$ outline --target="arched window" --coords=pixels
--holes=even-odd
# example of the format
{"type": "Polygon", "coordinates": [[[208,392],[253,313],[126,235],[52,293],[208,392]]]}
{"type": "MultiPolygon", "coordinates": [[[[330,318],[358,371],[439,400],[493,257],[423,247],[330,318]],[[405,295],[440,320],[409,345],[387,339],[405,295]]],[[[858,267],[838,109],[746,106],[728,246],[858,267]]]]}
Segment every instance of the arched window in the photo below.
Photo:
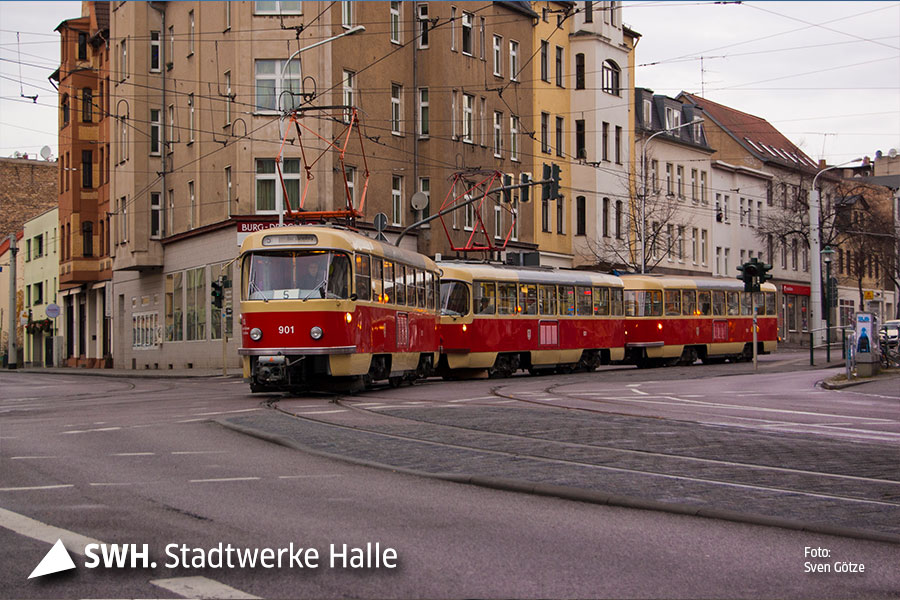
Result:
{"type": "Polygon", "coordinates": [[[575,89],[585,89],[585,57],[583,53],[577,53],[575,59],[575,68],[576,72],[575,77],[575,89]]]}
{"type": "Polygon", "coordinates": [[[603,62],[602,71],[602,88],[604,92],[618,96],[620,95],[620,77],[621,71],[617,64],[609,59],[603,62]]]}

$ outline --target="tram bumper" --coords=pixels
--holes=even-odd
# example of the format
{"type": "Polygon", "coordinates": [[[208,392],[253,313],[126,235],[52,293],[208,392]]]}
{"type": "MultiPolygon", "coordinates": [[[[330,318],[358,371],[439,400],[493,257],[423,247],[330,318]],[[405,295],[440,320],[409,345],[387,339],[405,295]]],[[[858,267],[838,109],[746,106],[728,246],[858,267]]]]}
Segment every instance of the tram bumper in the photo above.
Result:
{"type": "Polygon", "coordinates": [[[265,355],[257,357],[257,361],[256,380],[260,383],[269,385],[283,383],[286,379],[286,357],[282,355],[265,355]]]}

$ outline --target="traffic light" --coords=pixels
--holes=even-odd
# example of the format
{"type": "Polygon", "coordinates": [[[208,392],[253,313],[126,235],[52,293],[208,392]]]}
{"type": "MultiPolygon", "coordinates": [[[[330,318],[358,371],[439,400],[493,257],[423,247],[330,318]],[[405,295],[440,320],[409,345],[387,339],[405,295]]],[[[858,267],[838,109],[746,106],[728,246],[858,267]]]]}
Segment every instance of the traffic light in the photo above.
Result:
{"type": "Polygon", "coordinates": [[[762,284],[769,280],[773,278],[772,274],[768,272],[772,269],[772,265],[765,263],[758,263],[759,283],[762,284]]]}
{"type": "Polygon", "coordinates": [[[561,169],[559,165],[553,162],[551,169],[551,198],[557,200],[561,199],[560,188],[560,181],[561,169]]]}
{"type": "Polygon", "coordinates": [[[760,267],[766,266],[758,262],[758,259],[754,257],[750,261],[736,267],[742,273],[735,278],[744,281],[744,292],[759,292],[760,288],[761,271],[760,267]]]}
{"type": "Polygon", "coordinates": [[[211,284],[212,288],[211,292],[212,300],[212,305],[217,308],[222,308],[223,304],[223,287],[221,283],[217,281],[213,281],[211,284]]]}
{"type": "Polygon", "coordinates": [[[502,178],[502,201],[507,204],[511,203],[512,199],[512,177],[508,174],[504,174],[502,178]]]}
{"type": "Polygon", "coordinates": [[[529,173],[520,173],[520,183],[522,186],[520,189],[520,203],[528,203],[530,200],[530,187],[531,179],[529,173]]]}
{"type": "Polygon", "coordinates": [[[549,201],[552,197],[552,170],[550,165],[543,163],[542,168],[541,197],[542,201],[549,201]]]}

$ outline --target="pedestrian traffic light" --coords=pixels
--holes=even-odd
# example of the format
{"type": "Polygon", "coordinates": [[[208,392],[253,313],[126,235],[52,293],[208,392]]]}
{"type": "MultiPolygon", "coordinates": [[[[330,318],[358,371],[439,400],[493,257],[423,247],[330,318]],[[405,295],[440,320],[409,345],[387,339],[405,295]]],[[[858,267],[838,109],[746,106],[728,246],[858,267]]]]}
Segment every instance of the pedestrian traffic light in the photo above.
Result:
{"type": "Polygon", "coordinates": [[[507,204],[511,203],[512,199],[512,177],[508,174],[504,174],[502,178],[502,201],[507,204]]]}
{"type": "Polygon", "coordinates": [[[552,170],[550,165],[544,163],[542,166],[541,195],[542,201],[549,201],[552,197],[552,170]]]}
{"type": "Polygon", "coordinates": [[[521,173],[520,176],[520,203],[528,203],[530,200],[530,192],[531,178],[528,173],[521,173]]]}
{"type": "Polygon", "coordinates": [[[221,309],[223,305],[223,291],[222,284],[217,281],[213,281],[211,284],[212,288],[211,293],[213,306],[221,309]]]}

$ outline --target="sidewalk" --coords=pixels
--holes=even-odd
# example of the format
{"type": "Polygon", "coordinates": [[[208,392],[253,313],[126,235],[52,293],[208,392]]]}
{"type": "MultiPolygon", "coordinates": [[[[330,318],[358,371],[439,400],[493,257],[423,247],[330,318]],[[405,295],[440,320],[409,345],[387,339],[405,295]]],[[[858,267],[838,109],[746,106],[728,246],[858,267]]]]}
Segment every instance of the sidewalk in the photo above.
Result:
{"type": "MultiPolygon", "coordinates": [[[[176,378],[201,378],[222,377],[222,369],[193,369],[149,370],[115,369],[83,368],[41,368],[29,367],[12,370],[6,372],[14,372],[44,374],[90,376],[101,377],[138,378],[157,378],[161,379],[176,378]]],[[[229,367],[226,377],[231,378],[239,378],[243,376],[239,367],[229,367]]]]}

